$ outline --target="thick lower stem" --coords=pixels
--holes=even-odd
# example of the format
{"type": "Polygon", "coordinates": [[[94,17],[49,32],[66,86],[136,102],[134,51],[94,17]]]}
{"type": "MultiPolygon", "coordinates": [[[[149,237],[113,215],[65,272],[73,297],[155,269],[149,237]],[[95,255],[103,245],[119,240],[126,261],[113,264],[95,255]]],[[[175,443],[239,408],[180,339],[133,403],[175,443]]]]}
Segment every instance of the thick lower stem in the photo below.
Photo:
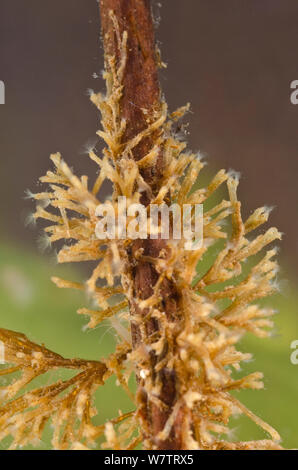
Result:
{"type": "MultiPolygon", "coordinates": [[[[118,48],[119,41],[111,13],[112,12],[118,23],[121,36],[125,30],[128,34],[127,51],[127,59],[123,82],[123,93],[121,101],[121,118],[126,119],[126,130],[123,136],[123,142],[128,141],[145,129],[153,122],[161,108],[161,96],[158,78],[158,67],[150,0],[100,0],[100,6],[105,57],[114,56],[118,61],[120,52],[118,48]]],[[[161,405],[152,402],[142,386],[142,377],[137,377],[139,385],[138,394],[139,412],[143,425],[144,439],[151,448],[164,449],[181,449],[183,445],[181,437],[182,419],[178,414],[169,437],[165,441],[156,437],[163,428],[171,413],[177,398],[177,387],[175,371],[164,368],[157,373],[155,371],[156,365],[167,352],[163,351],[162,355],[158,356],[151,352],[151,367],[152,381],[161,384],[158,400],[161,405]]],[[[152,263],[140,261],[136,255],[141,250],[143,255],[153,258],[158,258],[162,250],[166,252],[166,244],[164,240],[153,240],[136,240],[128,255],[132,267],[133,297],[140,299],[147,299],[152,295],[154,286],[159,276],[152,263]]],[[[174,284],[168,280],[163,280],[160,291],[160,307],[168,320],[172,322],[177,318],[179,297],[174,284]]],[[[143,178],[150,187],[150,192],[143,193],[142,200],[143,204],[148,205],[151,199],[160,187],[163,170],[163,152],[161,147],[155,167],[148,167],[142,171],[143,178]]],[[[145,319],[144,329],[148,337],[159,330],[158,320],[154,319],[145,320],[148,310],[143,310],[135,303],[130,306],[132,314],[145,319]]],[[[133,158],[138,161],[145,156],[154,145],[156,138],[156,132],[143,139],[133,150],[133,158]]],[[[139,326],[133,322],[131,326],[133,347],[137,348],[143,340],[139,326]]]]}

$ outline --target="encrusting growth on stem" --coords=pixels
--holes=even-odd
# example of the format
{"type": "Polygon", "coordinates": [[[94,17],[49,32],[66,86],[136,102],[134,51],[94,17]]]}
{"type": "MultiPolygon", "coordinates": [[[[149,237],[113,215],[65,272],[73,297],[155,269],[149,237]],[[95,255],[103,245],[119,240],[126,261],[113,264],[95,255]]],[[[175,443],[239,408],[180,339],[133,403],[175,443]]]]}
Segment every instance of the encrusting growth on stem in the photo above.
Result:
{"type": "Polygon", "coordinates": [[[97,265],[88,280],[82,284],[53,277],[57,287],[84,290],[93,298],[96,307],[79,309],[79,313],[91,317],[87,327],[93,328],[107,318],[116,330],[118,341],[116,351],[106,359],[99,361],[69,360],[29,341],[24,335],[0,329],[0,338],[5,346],[7,363],[13,364],[0,370],[1,375],[16,373],[22,374],[2,389],[3,404],[0,410],[0,439],[12,434],[14,448],[30,443],[37,444],[46,423],[51,420],[54,427],[53,448],[85,449],[99,446],[111,449],[134,449],[141,443],[144,449],[279,449],[280,437],[274,429],[255,415],[229,392],[236,390],[262,388],[262,373],[256,372],[243,377],[239,376],[241,362],[249,360],[252,355],[238,350],[236,346],[247,331],[262,338],[270,335],[272,309],[260,307],[255,301],[276,292],[276,248],[271,248],[261,257],[256,255],[269,244],[282,237],[276,228],[271,228],[253,238],[250,233],[268,220],[269,210],[265,207],[257,209],[245,222],[242,218],[240,202],[237,197],[238,177],[221,169],[206,187],[194,186],[204,165],[200,157],[186,151],[186,144],[177,137],[173,125],[188,111],[186,105],[170,115],[160,93],[157,70],[160,61],[155,47],[153,25],[149,0],[100,0],[105,56],[106,94],[91,93],[91,101],[100,109],[102,129],[96,133],[107,143],[101,158],[90,148],[89,157],[98,165],[99,173],[91,186],[86,175],[78,178],[58,154],[50,156],[55,168],[39,180],[47,186],[47,191],[32,195],[38,204],[33,219],[46,219],[50,224],[45,230],[50,242],[67,240],[58,255],[58,262],[96,261],[97,265]],[[100,203],[99,192],[106,178],[113,183],[113,196],[108,202],[117,214],[119,198],[125,195],[128,203],[157,204],[204,204],[202,245],[196,250],[186,250],[186,239],[123,239],[101,240],[96,237],[96,209],[100,203]],[[92,419],[97,412],[91,403],[93,394],[113,373],[131,399],[135,408],[131,413],[121,414],[104,425],[96,426],[92,419]],[[269,435],[267,440],[231,443],[229,423],[231,417],[242,413],[249,417],[269,435]],[[30,391],[23,390],[36,376],[57,368],[77,369],[78,373],[68,380],[30,391]],[[203,268],[202,260],[217,242],[218,253],[207,270],[203,268]],[[210,199],[223,184],[227,187],[227,198],[211,204],[210,199]],[[131,374],[137,376],[137,393],[133,395],[128,385],[131,374]],[[242,268],[247,259],[256,260],[248,273],[242,268]],[[105,435],[105,443],[99,444],[98,437],[105,435]]]}
{"type": "MultiPolygon", "coordinates": [[[[120,39],[122,35],[127,35],[126,59],[122,82],[122,95],[120,101],[120,118],[124,120],[126,125],[120,140],[122,144],[133,139],[148,128],[161,113],[163,106],[158,78],[158,67],[150,0],[124,2],[120,0],[101,0],[101,15],[106,64],[106,68],[109,69],[109,58],[114,57],[116,61],[116,68],[121,61],[120,39]]],[[[132,288],[134,297],[144,300],[152,296],[154,286],[158,279],[158,274],[153,263],[140,260],[134,255],[142,250],[142,255],[158,259],[162,250],[166,251],[166,244],[164,240],[153,240],[149,239],[136,241],[128,250],[128,256],[133,269],[131,275],[133,279],[132,288]]],[[[160,380],[161,388],[158,399],[164,406],[154,403],[144,392],[140,379],[139,397],[142,404],[142,409],[144,425],[149,428],[148,432],[154,436],[161,432],[171,412],[176,396],[176,384],[175,371],[163,368],[157,374],[156,381],[160,380]]],[[[153,201],[163,185],[164,150],[162,145],[155,145],[161,136],[161,129],[150,131],[131,151],[131,158],[137,161],[144,159],[152,149],[156,148],[156,155],[152,163],[148,162],[139,172],[147,185],[141,196],[140,201],[146,205],[153,201]]],[[[146,341],[133,317],[143,317],[146,337],[153,335],[159,328],[158,322],[153,318],[144,319],[148,316],[148,309],[141,309],[137,302],[131,299],[130,308],[132,315],[132,339],[133,347],[137,348],[141,343],[146,341]]],[[[163,279],[160,290],[161,300],[165,314],[171,321],[177,313],[178,293],[173,282],[167,279],[163,279]]],[[[173,427],[171,438],[157,444],[161,448],[180,448],[181,444],[180,431],[181,427],[179,422],[177,428],[173,427]]],[[[158,354],[151,352],[151,374],[154,375],[154,368],[159,361],[158,354]]]]}

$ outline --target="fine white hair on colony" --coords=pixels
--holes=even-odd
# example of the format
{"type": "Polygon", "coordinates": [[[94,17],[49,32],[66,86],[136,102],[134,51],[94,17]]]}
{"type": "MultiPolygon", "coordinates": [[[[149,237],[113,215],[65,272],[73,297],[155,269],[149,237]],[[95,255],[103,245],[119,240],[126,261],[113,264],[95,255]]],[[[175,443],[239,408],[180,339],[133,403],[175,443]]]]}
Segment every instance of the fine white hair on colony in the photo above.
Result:
{"type": "Polygon", "coordinates": [[[208,158],[208,155],[205,153],[201,151],[197,151],[195,155],[195,159],[198,161],[199,161],[205,165],[207,164],[205,160],[208,158]]]}
{"type": "Polygon", "coordinates": [[[227,172],[228,177],[237,181],[239,181],[241,177],[241,173],[232,169],[229,169],[227,172]]]}
{"type": "Polygon", "coordinates": [[[89,155],[90,152],[94,151],[98,142],[98,139],[96,138],[89,138],[85,144],[84,144],[80,153],[83,154],[89,155]]]}
{"type": "Polygon", "coordinates": [[[109,320],[112,326],[117,333],[120,338],[124,339],[127,343],[131,343],[131,335],[129,330],[123,326],[123,325],[120,320],[116,315],[115,317],[111,317],[109,320]]]}
{"type": "Polygon", "coordinates": [[[36,224],[36,217],[35,219],[34,214],[35,213],[31,212],[25,217],[25,219],[24,223],[25,227],[31,226],[35,226],[36,224]]]}
{"type": "Polygon", "coordinates": [[[87,96],[91,97],[94,93],[94,90],[90,88],[89,87],[86,91],[87,96]]]}
{"type": "MultiPolygon", "coordinates": [[[[50,204],[50,198],[48,198],[46,192],[43,196],[43,198],[40,197],[38,200],[38,206],[45,208],[50,204]]],[[[25,200],[34,199],[36,198],[36,194],[32,193],[30,189],[26,189],[24,198],[25,200]]]]}
{"type": "Polygon", "coordinates": [[[270,213],[274,210],[276,206],[266,206],[268,205],[264,206],[264,212],[266,212],[266,214],[270,215],[270,213]]]}
{"type": "Polygon", "coordinates": [[[38,247],[41,252],[45,252],[47,251],[51,248],[52,244],[50,239],[48,235],[43,234],[38,238],[37,243],[38,247]]]}
{"type": "Polygon", "coordinates": [[[26,189],[25,192],[24,200],[25,199],[35,199],[35,195],[30,189],[26,189]]]}

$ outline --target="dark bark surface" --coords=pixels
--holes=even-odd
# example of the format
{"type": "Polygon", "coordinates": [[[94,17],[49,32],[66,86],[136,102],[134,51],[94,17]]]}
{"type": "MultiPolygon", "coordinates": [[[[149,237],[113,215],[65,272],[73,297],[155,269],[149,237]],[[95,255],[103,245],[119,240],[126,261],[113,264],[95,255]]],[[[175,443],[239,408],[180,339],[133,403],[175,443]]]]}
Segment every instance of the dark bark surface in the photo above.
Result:
{"type": "MultiPolygon", "coordinates": [[[[113,22],[110,15],[110,10],[114,12],[120,27],[120,35],[126,30],[128,34],[127,53],[127,62],[123,82],[123,94],[121,102],[121,117],[125,118],[127,124],[126,131],[123,137],[123,142],[132,138],[145,129],[156,117],[156,111],[160,111],[161,103],[161,95],[158,77],[158,68],[153,23],[150,0],[100,0],[102,29],[105,55],[111,55],[119,59],[118,41],[113,22]]],[[[177,417],[170,436],[166,441],[157,441],[156,436],[163,428],[173,408],[176,398],[176,378],[175,371],[163,369],[156,375],[155,366],[161,358],[151,352],[151,372],[153,382],[157,380],[162,383],[159,399],[164,404],[160,407],[150,401],[142,386],[142,379],[138,377],[139,388],[138,393],[138,399],[141,404],[139,410],[144,426],[144,438],[149,439],[151,445],[161,449],[181,449],[181,416],[177,417]]],[[[141,247],[145,256],[157,258],[166,245],[164,240],[148,240],[135,240],[129,255],[133,268],[132,275],[134,282],[134,297],[141,299],[146,299],[152,295],[154,286],[158,279],[158,275],[153,264],[139,260],[134,256],[141,247]]],[[[161,287],[161,298],[160,307],[169,321],[174,321],[177,315],[178,297],[174,284],[168,280],[164,280],[161,287]]],[[[142,173],[143,178],[149,185],[153,195],[158,191],[163,170],[163,156],[161,148],[156,164],[152,167],[146,168],[142,173]]],[[[133,159],[138,160],[144,157],[153,146],[157,135],[153,133],[142,140],[133,152],[133,159]]],[[[147,337],[158,331],[158,322],[154,319],[146,320],[145,329],[147,337]]],[[[140,331],[137,325],[132,322],[132,335],[133,347],[139,346],[142,340],[140,331]]],[[[148,311],[142,311],[136,303],[131,306],[131,312],[144,318],[148,311]]],[[[147,206],[150,202],[150,194],[144,193],[142,202],[147,206]]]]}

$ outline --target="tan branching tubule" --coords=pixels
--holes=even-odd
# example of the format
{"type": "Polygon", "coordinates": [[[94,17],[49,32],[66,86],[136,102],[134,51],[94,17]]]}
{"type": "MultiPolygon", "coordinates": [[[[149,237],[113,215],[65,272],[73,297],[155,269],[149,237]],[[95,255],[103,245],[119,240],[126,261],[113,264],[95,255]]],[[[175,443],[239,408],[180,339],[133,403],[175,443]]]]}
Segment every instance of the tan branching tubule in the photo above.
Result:
{"type": "Polygon", "coordinates": [[[0,439],[13,435],[12,449],[30,444],[38,445],[47,422],[51,420],[53,427],[52,447],[59,449],[85,449],[99,447],[98,438],[106,436],[101,448],[118,449],[135,449],[141,442],[144,449],[158,449],[176,439],[175,433],[179,432],[179,449],[279,449],[280,438],[277,432],[250,411],[229,392],[234,390],[263,388],[262,375],[259,371],[238,379],[233,378],[233,371],[239,371],[241,362],[250,359],[252,355],[238,350],[237,345],[246,332],[250,332],[262,338],[270,334],[274,310],[260,307],[255,301],[276,292],[276,248],[270,248],[243,279],[243,263],[282,236],[275,227],[253,238],[250,233],[268,220],[269,210],[265,207],[256,210],[245,222],[242,218],[240,202],[237,197],[238,177],[221,169],[206,187],[193,189],[204,164],[201,158],[186,151],[186,144],[175,137],[174,123],[182,117],[189,107],[183,107],[170,115],[164,101],[146,128],[123,143],[127,124],[120,111],[127,56],[127,31],[121,34],[115,15],[110,11],[118,43],[120,60],[111,55],[107,55],[105,75],[107,94],[91,93],[91,100],[100,111],[102,128],[97,134],[107,143],[101,157],[91,148],[88,154],[98,167],[98,176],[91,186],[86,176],[77,177],[58,153],[50,157],[55,167],[39,180],[48,186],[45,192],[33,195],[38,204],[33,218],[50,221],[46,233],[51,243],[61,240],[69,242],[58,252],[59,263],[96,260],[97,265],[88,280],[82,284],[53,277],[57,287],[83,290],[92,296],[97,307],[93,309],[80,309],[79,313],[91,317],[87,327],[92,328],[108,318],[117,333],[118,342],[115,352],[103,361],[68,359],[30,341],[22,334],[0,329],[0,340],[5,344],[7,367],[0,369],[0,375],[19,374],[8,386],[1,388],[0,439]],[[205,204],[221,185],[227,185],[227,199],[217,203],[204,213],[204,239],[202,248],[195,251],[184,250],[185,240],[166,240],[166,247],[153,256],[136,247],[134,240],[98,240],[95,235],[100,190],[105,179],[112,181],[114,190],[110,203],[117,209],[118,196],[126,196],[128,203],[141,202],[144,192],[151,194],[150,203],[205,204]],[[94,393],[113,373],[134,403],[133,411],[119,416],[100,426],[93,424],[92,418],[98,414],[92,403],[94,393]],[[231,442],[229,423],[231,417],[242,413],[249,417],[269,435],[268,439],[248,442],[231,442]],[[141,261],[153,263],[158,277],[148,298],[135,297],[134,265],[141,261]],[[62,368],[77,371],[72,378],[29,391],[23,388],[45,372],[62,368]],[[153,193],[143,176],[143,169],[155,165],[162,147],[165,166],[158,187],[153,193]],[[177,311],[172,319],[165,314],[163,303],[164,280],[171,282],[177,294],[177,311]],[[201,273],[200,262],[211,246],[221,239],[224,244],[208,271],[201,273]],[[149,413],[153,406],[164,411],[166,419],[157,435],[153,433],[149,413]],[[161,391],[164,374],[175,379],[175,394],[170,403],[164,401],[161,391]],[[153,136],[154,144],[140,160],[132,159],[132,151],[148,136],[153,136]],[[133,396],[128,385],[131,374],[137,374],[138,392],[133,396]],[[132,322],[138,333],[139,340],[133,344],[131,337],[132,322]],[[229,305],[221,309],[218,302],[224,298],[229,305]],[[148,325],[157,324],[158,328],[149,331],[148,325]]]}

